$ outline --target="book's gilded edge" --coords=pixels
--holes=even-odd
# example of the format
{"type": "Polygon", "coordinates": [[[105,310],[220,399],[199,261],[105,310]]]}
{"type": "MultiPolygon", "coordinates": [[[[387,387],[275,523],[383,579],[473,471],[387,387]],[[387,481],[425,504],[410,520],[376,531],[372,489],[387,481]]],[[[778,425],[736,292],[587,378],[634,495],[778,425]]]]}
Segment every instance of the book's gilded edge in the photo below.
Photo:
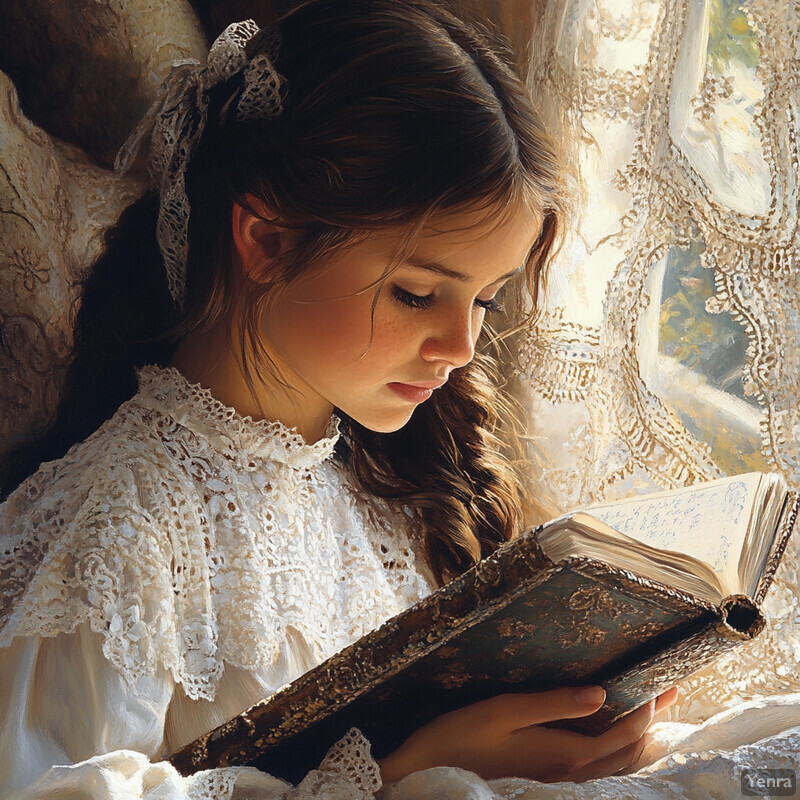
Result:
{"type": "Polygon", "coordinates": [[[782,559],[795,525],[800,507],[800,493],[791,490],[787,495],[779,526],[779,532],[759,582],[753,599],[759,607],[763,602],[774,578],[775,573],[782,559]]]}
{"type": "Polygon", "coordinates": [[[237,717],[175,752],[169,759],[184,774],[214,766],[225,766],[251,762],[254,757],[312,724],[326,718],[416,661],[495,613],[560,570],[567,568],[627,591],[663,608],[703,609],[719,617],[719,607],[673,588],[587,558],[573,557],[554,565],[544,554],[535,539],[540,527],[497,549],[495,553],[458,578],[305,674],[283,689],[255,705],[237,717]],[[247,750],[232,752],[224,746],[226,741],[248,741],[247,750]],[[394,652],[387,645],[398,639],[405,641],[401,650],[394,652]]]}
{"type": "Polygon", "coordinates": [[[720,612],[719,606],[702,598],[695,596],[669,585],[644,577],[625,569],[611,566],[599,560],[580,557],[572,557],[558,564],[569,564],[573,570],[594,580],[617,586],[623,586],[630,594],[637,595],[647,594],[647,601],[664,609],[671,609],[675,607],[676,602],[692,608],[697,608],[709,611],[718,616],[720,612]]]}

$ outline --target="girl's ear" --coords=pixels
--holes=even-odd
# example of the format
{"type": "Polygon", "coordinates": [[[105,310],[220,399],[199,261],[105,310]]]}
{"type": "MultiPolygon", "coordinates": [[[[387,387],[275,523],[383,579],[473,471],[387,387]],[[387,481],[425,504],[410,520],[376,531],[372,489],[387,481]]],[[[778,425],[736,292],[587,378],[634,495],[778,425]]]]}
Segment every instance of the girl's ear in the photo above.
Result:
{"type": "Polygon", "coordinates": [[[276,215],[260,200],[252,195],[246,194],[242,203],[234,202],[232,208],[232,229],[234,246],[244,275],[250,275],[253,270],[258,267],[258,280],[270,274],[269,262],[280,254],[282,247],[282,228],[278,225],[276,215]]]}

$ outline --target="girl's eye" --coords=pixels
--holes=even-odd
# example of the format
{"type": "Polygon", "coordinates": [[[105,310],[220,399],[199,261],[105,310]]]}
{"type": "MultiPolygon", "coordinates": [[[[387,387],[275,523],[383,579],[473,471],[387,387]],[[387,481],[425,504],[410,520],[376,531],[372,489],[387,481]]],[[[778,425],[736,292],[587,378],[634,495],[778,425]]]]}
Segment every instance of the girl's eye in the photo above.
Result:
{"type": "Polygon", "coordinates": [[[434,296],[431,294],[422,296],[415,294],[403,289],[398,286],[393,286],[392,291],[393,297],[399,302],[404,305],[413,308],[422,309],[426,309],[431,307],[434,301],[434,296]]]}
{"type": "MultiPolygon", "coordinates": [[[[408,307],[419,309],[427,309],[431,307],[435,301],[434,294],[422,295],[418,295],[408,291],[398,286],[392,287],[392,293],[395,299],[402,304],[408,307]]],[[[490,313],[502,312],[504,309],[503,305],[495,298],[484,300],[477,298],[474,301],[475,306],[485,310],[490,313]]]]}
{"type": "Polygon", "coordinates": [[[495,313],[504,311],[504,307],[495,297],[487,300],[483,300],[476,298],[474,302],[479,307],[490,313],[495,313]]]}

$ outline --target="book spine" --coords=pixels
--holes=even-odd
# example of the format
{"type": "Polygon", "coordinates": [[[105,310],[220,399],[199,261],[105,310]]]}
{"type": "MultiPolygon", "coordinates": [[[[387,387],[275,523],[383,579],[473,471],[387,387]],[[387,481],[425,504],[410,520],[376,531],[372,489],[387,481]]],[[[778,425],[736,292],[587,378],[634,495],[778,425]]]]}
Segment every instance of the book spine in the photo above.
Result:
{"type": "Polygon", "coordinates": [[[735,595],[728,598],[721,604],[718,617],[705,624],[692,634],[618,674],[600,681],[606,691],[606,702],[600,710],[589,717],[566,721],[562,727],[587,735],[599,735],[625,714],[641,706],[715,660],[721,655],[739,644],[750,640],[764,629],[765,623],[763,615],[750,599],[743,595],[735,595]]]}

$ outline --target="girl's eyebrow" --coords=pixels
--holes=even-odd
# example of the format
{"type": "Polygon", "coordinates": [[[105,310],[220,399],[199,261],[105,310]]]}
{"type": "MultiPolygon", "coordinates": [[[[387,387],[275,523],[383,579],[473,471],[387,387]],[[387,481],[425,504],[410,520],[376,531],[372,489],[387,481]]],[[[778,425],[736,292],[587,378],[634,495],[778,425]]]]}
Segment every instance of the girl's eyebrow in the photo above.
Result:
{"type": "MultiPolygon", "coordinates": [[[[422,269],[436,273],[459,281],[466,282],[473,280],[471,276],[446,267],[436,262],[415,262],[410,260],[406,263],[415,268],[422,269]]],[[[492,284],[508,279],[518,274],[524,270],[524,266],[521,266],[497,278],[492,284]]]]}

